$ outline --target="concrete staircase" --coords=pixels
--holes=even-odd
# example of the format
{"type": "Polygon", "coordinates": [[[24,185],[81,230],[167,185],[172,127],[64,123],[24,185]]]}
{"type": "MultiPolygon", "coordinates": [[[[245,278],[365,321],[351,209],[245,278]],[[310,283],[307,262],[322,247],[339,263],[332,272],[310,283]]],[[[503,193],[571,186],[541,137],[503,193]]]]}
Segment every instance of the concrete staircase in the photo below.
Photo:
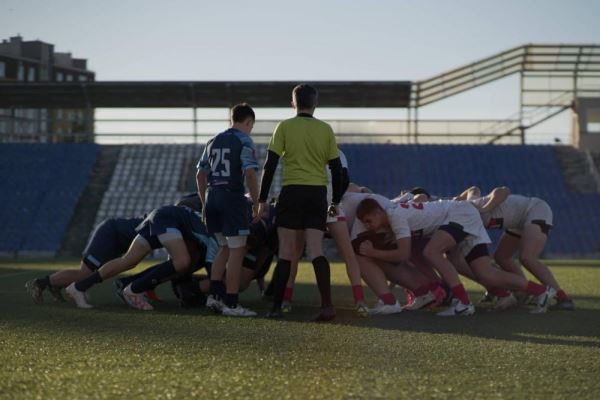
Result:
{"type": "Polygon", "coordinates": [[[101,146],[99,155],[93,167],[90,179],[77,204],[58,253],[58,257],[80,257],[83,250],[84,249],[91,231],[93,230],[97,212],[100,206],[105,191],[107,190],[113,174],[122,146],[101,146]]]}
{"type": "MultiPolygon", "coordinates": [[[[579,150],[571,146],[555,146],[556,154],[562,169],[563,174],[566,183],[569,189],[575,192],[588,193],[596,193],[600,192],[596,176],[595,167],[591,158],[587,156],[585,152],[579,150]]],[[[600,159],[600,155],[597,155],[598,159],[600,159]]]]}

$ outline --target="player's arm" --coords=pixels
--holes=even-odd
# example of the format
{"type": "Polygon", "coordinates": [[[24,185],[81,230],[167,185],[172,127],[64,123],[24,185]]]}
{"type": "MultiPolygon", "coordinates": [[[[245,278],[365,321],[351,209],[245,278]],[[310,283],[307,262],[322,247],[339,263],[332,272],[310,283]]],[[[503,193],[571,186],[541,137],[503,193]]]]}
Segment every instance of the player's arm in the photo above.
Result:
{"type": "Polygon", "coordinates": [[[268,210],[268,206],[267,201],[269,192],[279,159],[279,155],[273,151],[269,150],[265,162],[261,179],[259,198],[260,207],[259,208],[259,216],[263,216],[268,210]]]}
{"type": "Polygon", "coordinates": [[[257,175],[258,165],[255,155],[255,151],[253,143],[249,138],[242,149],[241,156],[242,166],[245,172],[245,179],[247,187],[249,191],[252,202],[253,218],[256,218],[258,214],[258,206],[259,202],[258,200],[259,194],[258,179],[257,175]]]}
{"type": "Polygon", "coordinates": [[[205,202],[207,186],[208,176],[210,169],[209,161],[208,156],[208,144],[204,150],[200,160],[197,165],[196,181],[197,187],[198,195],[202,204],[202,209],[205,210],[205,202]]]}
{"type": "Polygon", "coordinates": [[[505,201],[510,194],[510,188],[502,186],[504,187],[498,187],[492,190],[488,196],[489,198],[485,204],[479,209],[480,213],[485,213],[491,211],[505,201]]]}
{"type": "Polygon", "coordinates": [[[397,248],[392,250],[382,250],[374,248],[372,242],[368,240],[364,241],[360,246],[360,254],[369,257],[386,262],[394,264],[398,264],[409,260],[411,255],[411,237],[396,239],[397,248]]]}
{"type": "Polygon", "coordinates": [[[481,192],[479,188],[476,186],[471,186],[464,191],[459,195],[454,198],[454,200],[464,201],[465,200],[469,200],[473,199],[478,198],[481,196],[481,192]]]}

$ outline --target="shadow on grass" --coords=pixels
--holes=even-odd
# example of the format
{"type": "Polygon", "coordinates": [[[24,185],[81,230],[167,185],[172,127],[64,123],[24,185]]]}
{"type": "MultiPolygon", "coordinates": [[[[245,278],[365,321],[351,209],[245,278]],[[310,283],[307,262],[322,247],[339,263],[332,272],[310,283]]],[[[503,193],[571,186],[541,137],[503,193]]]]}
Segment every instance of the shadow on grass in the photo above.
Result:
{"type": "MultiPolygon", "coordinates": [[[[294,291],[293,311],[282,321],[272,321],[261,318],[255,319],[234,320],[215,315],[207,309],[180,309],[167,283],[158,289],[158,295],[166,300],[155,304],[156,309],[152,312],[142,312],[126,308],[114,294],[112,282],[107,282],[91,290],[92,302],[97,308],[90,310],[78,310],[70,303],[53,303],[47,293],[45,304],[35,306],[23,288],[24,282],[37,276],[42,276],[53,271],[0,268],[0,324],[36,331],[88,334],[115,335],[126,337],[142,336],[159,340],[166,337],[171,339],[196,340],[200,334],[211,335],[218,334],[238,341],[241,336],[229,331],[223,334],[222,327],[246,329],[249,335],[253,331],[291,331],[308,325],[307,321],[318,312],[319,295],[315,284],[297,284],[294,291]],[[216,327],[218,331],[211,331],[211,327],[216,327]]],[[[573,312],[553,311],[540,315],[531,315],[526,308],[499,313],[480,307],[474,316],[450,318],[437,317],[430,311],[403,312],[395,315],[361,318],[356,316],[353,309],[350,286],[334,285],[332,290],[338,313],[337,317],[332,326],[346,326],[362,329],[415,333],[465,335],[483,339],[491,339],[540,344],[600,348],[600,297],[590,296],[573,297],[579,309],[573,312]]],[[[262,300],[256,287],[253,283],[241,298],[242,304],[264,315],[271,304],[262,300]]],[[[472,299],[477,299],[481,295],[477,292],[470,292],[472,299]]]]}

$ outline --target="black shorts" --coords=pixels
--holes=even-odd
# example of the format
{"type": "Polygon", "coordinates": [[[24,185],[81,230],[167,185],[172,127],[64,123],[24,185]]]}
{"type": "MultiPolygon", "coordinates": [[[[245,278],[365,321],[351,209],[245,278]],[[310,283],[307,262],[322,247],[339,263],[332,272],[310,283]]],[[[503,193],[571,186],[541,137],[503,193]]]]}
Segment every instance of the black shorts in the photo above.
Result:
{"type": "MultiPolygon", "coordinates": [[[[128,249],[130,242],[123,242],[120,238],[114,219],[107,219],[97,226],[92,234],[82,255],[82,259],[86,266],[92,270],[96,270],[112,259],[118,258],[125,253],[128,249]]],[[[135,236],[135,230],[131,233],[135,236]]]]}
{"type": "Polygon", "coordinates": [[[289,185],[283,187],[279,196],[277,204],[276,217],[276,226],[296,230],[313,229],[326,231],[327,209],[327,190],[326,186],[297,185],[289,185]]]}

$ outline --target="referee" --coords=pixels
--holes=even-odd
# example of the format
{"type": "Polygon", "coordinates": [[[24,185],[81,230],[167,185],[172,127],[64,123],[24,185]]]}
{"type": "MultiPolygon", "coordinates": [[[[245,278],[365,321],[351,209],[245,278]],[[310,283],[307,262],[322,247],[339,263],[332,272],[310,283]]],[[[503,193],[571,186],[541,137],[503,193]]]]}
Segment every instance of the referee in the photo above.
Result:
{"type": "Polygon", "coordinates": [[[259,216],[265,214],[268,209],[267,200],[274,173],[280,158],[284,161],[282,189],[279,195],[276,212],[276,220],[279,242],[279,258],[273,275],[274,291],[274,300],[272,309],[267,316],[276,318],[282,316],[281,307],[284,292],[290,273],[291,261],[299,254],[301,249],[296,249],[296,231],[304,232],[308,255],[312,261],[321,298],[321,310],[314,321],[330,321],[336,316],[331,297],[330,268],[328,260],[323,256],[322,243],[328,213],[335,216],[342,194],[342,168],[334,133],[330,125],[313,117],[318,101],[318,91],[308,84],[300,84],[292,90],[292,105],[297,115],[293,118],[282,121],[276,127],[270,142],[262,176],[260,195],[259,216]],[[328,180],[325,169],[327,163],[331,169],[333,194],[331,206],[327,204],[327,186],[328,180]]]}

